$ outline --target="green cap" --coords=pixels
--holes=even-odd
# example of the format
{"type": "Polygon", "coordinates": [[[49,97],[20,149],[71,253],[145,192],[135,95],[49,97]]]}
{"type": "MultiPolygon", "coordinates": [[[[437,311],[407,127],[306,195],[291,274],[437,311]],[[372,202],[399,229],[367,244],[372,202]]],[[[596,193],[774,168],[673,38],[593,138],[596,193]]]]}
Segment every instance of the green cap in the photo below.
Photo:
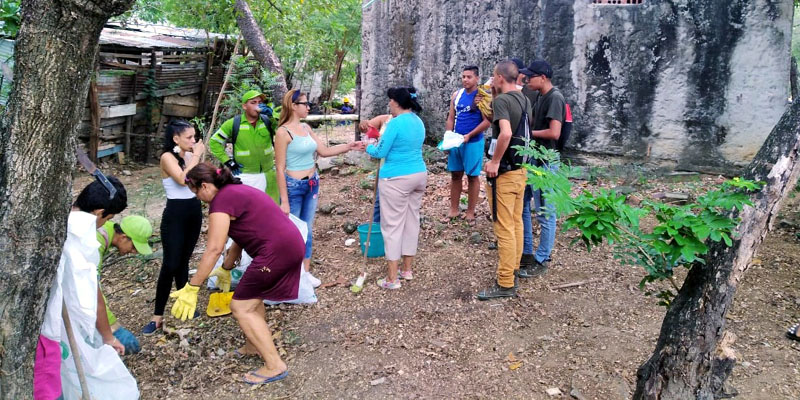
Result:
{"type": "Polygon", "coordinates": [[[152,253],[152,250],[148,243],[148,239],[152,234],[152,227],[148,219],[141,216],[125,216],[120,223],[120,227],[125,235],[131,239],[138,253],[144,255],[148,255],[152,253]]]}
{"type": "Polygon", "coordinates": [[[242,104],[243,104],[252,99],[256,97],[261,97],[262,101],[266,101],[266,96],[260,92],[256,90],[250,90],[245,93],[242,97],[242,104]]]}

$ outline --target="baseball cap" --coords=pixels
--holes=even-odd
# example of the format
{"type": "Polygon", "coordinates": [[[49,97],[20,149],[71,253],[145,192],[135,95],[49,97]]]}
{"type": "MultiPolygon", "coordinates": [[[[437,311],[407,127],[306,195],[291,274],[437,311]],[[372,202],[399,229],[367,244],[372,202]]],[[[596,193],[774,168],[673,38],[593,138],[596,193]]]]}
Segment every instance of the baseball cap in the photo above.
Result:
{"type": "Polygon", "coordinates": [[[152,234],[152,227],[149,220],[141,216],[137,216],[125,216],[120,222],[120,227],[125,235],[131,239],[138,253],[144,255],[152,254],[152,250],[148,243],[148,239],[152,234]]]}
{"type": "Polygon", "coordinates": [[[524,68],[519,72],[526,75],[530,77],[535,76],[539,76],[543,75],[550,79],[552,78],[553,71],[549,63],[543,60],[535,60],[526,68],[524,68]]]}
{"type": "Polygon", "coordinates": [[[517,67],[520,71],[525,68],[524,62],[521,59],[517,58],[510,58],[510,62],[511,60],[517,67]]]}
{"type": "Polygon", "coordinates": [[[260,92],[256,90],[250,90],[245,93],[242,97],[242,102],[243,104],[252,99],[256,97],[261,97],[262,101],[266,101],[266,96],[264,95],[260,92]]]}

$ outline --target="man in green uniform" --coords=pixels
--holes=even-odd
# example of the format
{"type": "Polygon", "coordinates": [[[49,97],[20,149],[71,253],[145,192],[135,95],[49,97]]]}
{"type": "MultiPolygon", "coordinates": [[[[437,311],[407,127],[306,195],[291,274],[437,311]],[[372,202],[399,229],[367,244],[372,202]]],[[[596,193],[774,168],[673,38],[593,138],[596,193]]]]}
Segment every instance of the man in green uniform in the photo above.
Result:
{"type": "MultiPolygon", "coordinates": [[[[109,220],[97,229],[97,239],[99,243],[100,262],[98,266],[98,278],[101,273],[103,262],[112,246],[116,248],[121,255],[138,252],[138,254],[147,255],[153,253],[148,243],[148,239],[152,234],[152,226],[146,218],[139,216],[126,216],[118,223],[109,220]]],[[[106,309],[107,322],[103,320],[102,312],[98,311],[98,330],[103,334],[108,334],[102,331],[112,331],[113,335],[125,348],[125,354],[134,354],[140,352],[140,346],[138,340],[130,331],[120,325],[115,316],[109,309],[104,297],[101,293],[98,297],[99,306],[98,310],[106,309]]]]}
{"type": "Polygon", "coordinates": [[[274,161],[273,139],[271,129],[264,120],[271,122],[268,118],[262,118],[260,114],[260,104],[265,101],[265,96],[256,90],[252,90],[245,93],[242,98],[243,115],[225,121],[209,141],[209,148],[212,154],[242,180],[245,184],[265,191],[277,203],[279,198],[274,161]],[[227,143],[232,143],[232,156],[225,151],[227,143]]]}

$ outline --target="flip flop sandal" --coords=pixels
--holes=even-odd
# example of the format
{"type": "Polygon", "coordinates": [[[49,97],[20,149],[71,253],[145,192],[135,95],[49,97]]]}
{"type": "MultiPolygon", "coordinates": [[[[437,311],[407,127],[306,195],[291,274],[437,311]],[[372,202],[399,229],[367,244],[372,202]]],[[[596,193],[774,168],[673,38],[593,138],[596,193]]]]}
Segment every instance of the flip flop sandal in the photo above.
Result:
{"type": "Polygon", "coordinates": [[[248,357],[254,357],[259,355],[257,354],[248,354],[240,352],[239,349],[235,349],[233,352],[234,356],[241,359],[248,357]]]}
{"type": "Polygon", "coordinates": [[[800,336],[798,336],[798,330],[800,327],[800,323],[798,323],[789,328],[786,333],[786,337],[793,340],[800,341],[800,336]]]}
{"type": "Polygon", "coordinates": [[[264,376],[257,373],[258,370],[255,370],[248,373],[251,375],[261,379],[257,381],[251,381],[247,379],[247,375],[244,376],[243,381],[244,382],[251,385],[259,385],[266,384],[281,380],[288,376],[288,370],[285,371],[277,375],[270,377],[264,376]]]}
{"type": "Polygon", "coordinates": [[[450,217],[446,216],[439,220],[440,223],[445,224],[449,224],[454,222],[458,220],[459,216],[450,217]]]}

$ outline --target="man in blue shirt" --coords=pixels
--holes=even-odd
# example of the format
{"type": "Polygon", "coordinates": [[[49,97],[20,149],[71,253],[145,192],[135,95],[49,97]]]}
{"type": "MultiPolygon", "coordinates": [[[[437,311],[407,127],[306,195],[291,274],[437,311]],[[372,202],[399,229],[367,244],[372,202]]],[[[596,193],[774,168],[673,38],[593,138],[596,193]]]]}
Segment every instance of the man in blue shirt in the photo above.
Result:
{"type": "Polygon", "coordinates": [[[468,180],[468,204],[465,219],[472,224],[475,220],[475,208],[480,190],[479,178],[483,165],[484,139],[483,132],[490,127],[490,121],[484,117],[475,104],[475,97],[478,92],[479,73],[478,66],[464,66],[461,77],[463,88],[452,93],[450,106],[446,124],[446,130],[453,131],[464,136],[464,143],[459,147],[449,150],[447,170],[451,172],[450,199],[450,207],[447,218],[453,218],[459,215],[459,205],[462,188],[462,178],[466,172],[468,180]]]}

